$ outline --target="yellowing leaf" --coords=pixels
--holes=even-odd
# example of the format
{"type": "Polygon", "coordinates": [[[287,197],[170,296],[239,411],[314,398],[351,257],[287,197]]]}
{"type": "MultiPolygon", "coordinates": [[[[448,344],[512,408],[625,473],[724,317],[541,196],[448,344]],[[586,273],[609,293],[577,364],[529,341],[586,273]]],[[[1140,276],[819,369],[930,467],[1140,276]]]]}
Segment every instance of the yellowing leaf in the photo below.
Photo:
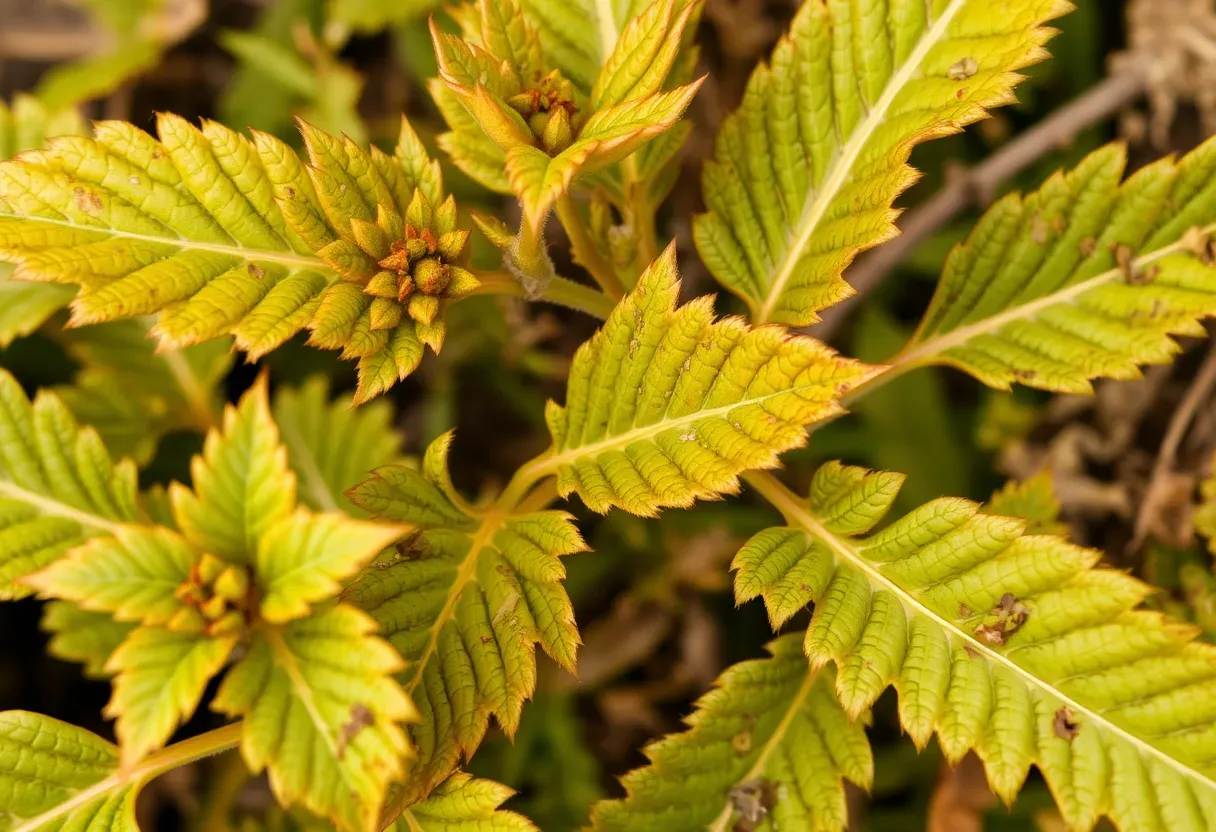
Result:
{"type": "Polygon", "coordinates": [[[290,514],[296,500],[296,478],[287,465],[287,450],[282,444],[270,410],[265,376],[235,406],[225,408],[222,430],[210,433],[205,442],[202,456],[196,456],[191,463],[192,490],[175,483],[170,491],[175,519],[186,537],[198,547],[230,562],[252,563],[261,537],[267,529],[290,514]]]}
{"type": "Polygon", "coordinates": [[[844,779],[868,789],[873,776],[873,760],[862,723],[848,720],[831,692],[830,675],[810,670],[800,649],[798,635],[787,635],[769,644],[770,658],[746,661],[730,667],[717,681],[713,690],[698,701],[686,732],[663,738],[646,749],[650,764],[623,777],[626,798],[598,803],[593,808],[594,830],[662,830],[666,832],[723,831],[736,829],[804,830],[808,832],[843,829],[848,818],[844,779]]]}
{"type": "Polygon", "coordinates": [[[578,642],[571,604],[561,583],[566,574],[560,558],[586,548],[567,513],[547,511],[507,516],[495,510],[474,518],[452,505],[440,511],[435,506],[449,488],[446,472],[438,473],[447,447],[446,438],[437,441],[423,467],[428,476],[366,484],[352,491],[353,499],[380,515],[434,527],[410,539],[402,557],[388,558],[367,571],[343,596],[379,621],[385,635],[408,661],[404,688],[416,702],[424,718],[410,730],[419,758],[392,804],[389,816],[425,797],[478,747],[492,715],[509,734],[514,732],[524,700],[532,694],[536,678],[534,651],[537,643],[564,668],[573,668],[578,642]],[[444,529],[443,518],[457,516],[460,524],[444,529]],[[423,485],[432,486],[422,502],[423,485]]]}
{"type": "Polygon", "coordinates": [[[408,531],[410,526],[352,520],[338,513],[312,515],[300,509],[269,526],[257,543],[256,570],[263,594],[260,603],[260,613],[266,621],[280,623],[307,615],[311,603],[337,595],[341,588],[339,581],[353,575],[385,548],[408,531]]]}
{"type": "Polygon", "coordinates": [[[538,828],[520,814],[499,807],[514,794],[514,790],[492,781],[474,778],[468,774],[457,772],[447,779],[424,801],[407,809],[391,828],[397,832],[539,832],[538,828]]]}
{"type": "Polygon", "coordinates": [[[117,620],[158,625],[166,624],[183,606],[174,593],[188,578],[196,555],[185,539],[175,531],[153,526],[119,526],[113,536],[96,538],[74,549],[68,556],[25,578],[22,582],[39,591],[43,596],[69,600],[88,610],[111,613],[117,620]]]}
{"type": "Polygon", "coordinates": [[[902,369],[929,363],[957,366],[991,386],[1006,390],[1013,382],[1050,391],[1087,392],[1092,378],[1136,378],[1141,364],[1167,363],[1179,349],[1170,334],[1204,335],[1199,321],[1216,313],[1216,268],[1212,264],[1211,234],[1216,231],[1216,189],[1211,185],[1216,168],[1216,141],[1210,140],[1178,162],[1164,158],[1120,182],[1127,158],[1122,145],[1110,145],[1092,154],[1068,174],[1058,173],[1028,197],[1009,195],[990,208],[967,242],[952,251],[933,302],[914,338],[894,361],[902,369]]]}
{"type": "Polygon", "coordinates": [[[591,95],[591,107],[596,111],[628,101],[644,99],[659,91],[663,87],[679,51],[685,28],[700,4],[680,2],[678,10],[676,0],[655,0],[643,12],[629,21],[624,28],[598,74],[591,95]]]}
{"type": "MultiPolygon", "coordinates": [[[[985,765],[992,790],[1009,802],[1018,794],[1032,763],[1040,768],[1070,829],[1089,829],[1105,814],[1122,830],[1209,829],[1216,818],[1216,649],[1193,641],[1198,630],[1136,607],[1152,590],[1123,572],[1095,567],[1102,554],[1049,535],[1027,534],[1025,519],[984,514],[970,501],[944,498],[926,504],[866,537],[836,522],[833,506],[865,504],[880,475],[835,465],[816,475],[809,503],[794,496],[768,474],[748,478],[787,519],[786,533],[802,540],[803,550],[776,551],[751,565],[753,574],[790,575],[797,570],[815,607],[803,646],[813,668],[836,664],[836,695],[849,715],[862,714],[889,685],[898,689],[900,722],[919,748],[935,733],[946,758],[953,763],[974,749],[985,765]]],[[[773,582],[761,590],[771,609],[781,584],[773,582]]]]}
{"type": "Polygon", "coordinates": [[[380,809],[388,784],[400,778],[409,747],[399,723],[416,718],[416,712],[391,675],[403,669],[401,658],[390,645],[371,634],[377,627],[370,617],[342,603],[310,617],[263,630],[244,658],[227,674],[213,705],[227,714],[245,716],[239,748],[251,771],[268,770],[271,787],[282,805],[300,802],[312,812],[331,818],[345,830],[378,830],[380,809]]]}
{"type": "Polygon", "coordinates": [[[416,369],[423,343],[437,350],[443,341],[436,319],[443,303],[470,293],[479,283],[463,266],[465,236],[455,229],[456,204],[443,196],[439,171],[405,122],[396,158],[302,125],[311,164],[306,166],[286,144],[259,132],[252,141],[211,121],[197,129],[177,116],[161,115],[157,139],[123,122],[102,122],[92,138],[61,136],[41,151],[0,164],[0,257],[17,263],[16,278],[81,285],[71,314],[73,324],[92,323],[160,312],[155,332],[164,347],[179,347],[233,334],[238,347],[255,357],[273,349],[307,326],[315,344],[367,362],[382,356],[389,344],[411,341],[416,350],[397,349],[392,355],[396,381],[416,369]],[[424,210],[409,211],[416,194],[424,210]],[[426,262],[427,280],[414,272],[426,262]]]}
{"type": "Polygon", "coordinates": [[[507,150],[507,175],[514,191],[521,198],[527,219],[534,227],[544,220],[556,199],[567,191],[576,177],[590,175],[630,155],[645,143],[670,129],[680,118],[700,87],[701,80],[669,92],[653,94],[643,99],[629,101],[595,112],[580,130],[577,138],[569,147],[552,157],[525,143],[507,150]]]}
{"type": "Polygon", "coordinates": [[[737,491],[739,474],[747,469],[776,467],[779,453],[805,443],[805,426],[840,414],[839,397],[874,372],[870,367],[841,357],[815,340],[791,335],[777,327],[750,328],[735,317],[714,322],[712,298],[700,298],[676,310],[679,287],[672,247],[642,275],[635,290],[619,303],[603,328],[578,350],[572,366],[565,407],[551,405],[547,416],[554,443],[550,454],[538,461],[536,471],[557,472],[561,494],[576,492],[592,509],[603,512],[614,506],[648,517],[667,506],[690,506],[695,500],[737,491]]]}
{"type": "Polygon", "coordinates": [[[17,581],[54,561],[86,539],[113,533],[121,523],[139,520],[136,468],[131,462],[112,463],[98,435],[89,428],[80,429],[59,398],[42,392],[31,404],[15,378],[0,369],[0,598],[20,598],[30,592],[17,581]]]}
{"type": "Polygon", "coordinates": [[[155,627],[141,626],[133,631],[111,656],[106,669],[115,675],[113,696],[106,709],[107,715],[117,717],[116,733],[120,742],[124,765],[128,766],[139,760],[149,751],[160,746],[169,738],[180,722],[194,713],[208,683],[222,668],[237,642],[236,638],[212,638],[193,633],[181,633],[155,627]]]}
{"type": "Polygon", "coordinates": [[[697,249],[716,279],[748,303],[754,323],[776,322],[800,326],[817,321],[817,312],[853,293],[841,276],[857,253],[895,236],[893,200],[917,178],[906,159],[916,143],[953,133],[984,116],[988,108],[1010,103],[1019,69],[1047,57],[1042,46],[1053,32],[1041,24],[1071,9],[1067,0],[1028,0],[1011,4],[993,0],[936,0],[932,2],[805,2],[768,62],[754,72],[740,109],[723,124],[716,141],[715,159],[704,167],[703,191],[710,212],[694,221],[697,249]]]}

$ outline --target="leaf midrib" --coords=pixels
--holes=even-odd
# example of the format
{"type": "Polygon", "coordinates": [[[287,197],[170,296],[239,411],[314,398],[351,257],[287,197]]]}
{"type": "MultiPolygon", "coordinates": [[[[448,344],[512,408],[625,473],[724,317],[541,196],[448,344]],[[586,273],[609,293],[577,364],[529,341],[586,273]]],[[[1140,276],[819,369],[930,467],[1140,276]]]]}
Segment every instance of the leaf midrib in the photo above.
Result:
{"type": "MultiPolygon", "coordinates": [[[[1116,267],[1083,281],[995,315],[922,342],[896,357],[891,365],[901,367],[926,363],[939,355],[962,345],[975,338],[996,332],[1013,321],[1033,318],[1042,311],[1055,305],[1068,303],[1085,293],[1124,276],[1123,270],[1116,267]]],[[[1128,267],[1137,274],[1146,266],[1170,254],[1189,249],[1187,244],[1179,240],[1134,259],[1128,267]]],[[[1198,229],[1201,236],[1206,237],[1216,233],[1216,222],[1198,229]]],[[[1152,288],[1150,283],[1144,288],[1152,288]]]]}
{"type": "MultiPolygon", "coordinates": [[[[736,781],[735,785],[759,779],[763,773],[769,758],[778,745],[783,741],[796,715],[801,708],[814,684],[817,674],[808,664],[803,680],[799,688],[770,738],[765,743],[755,762],[744,777],[736,781]]],[[[728,823],[735,813],[728,796],[728,802],[722,811],[707,828],[708,832],[725,832],[728,823]]]]}
{"type": "Polygon", "coordinates": [[[418,659],[413,662],[415,673],[403,687],[407,694],[411,694],[422,681],[426,666],[437,651],[441,631],[448,621],[454,619],[456,606],[465,588],[474,578],[481,551],[489,544],[493,536],[510,514],[504,511],[492,510],[484,515],[477,531],[470,536],[470,548],[459,568],[445,599],[444,605],[429,629],[428,641],[418,659]]]}
{"type": "Polygon", "coordinates": [[[752,320],[758,325],[769,320],[806,247],[838,194],[850,178],[854,164],[871,137],[882,124],[897,96],[912,79],[929,52],[944,35],[954,16],[968,0],[953,0],[950,4],[925,32],[905,62],[889,79],[880,98],[847,140],[829,175],[820,188],[814,191],[812,202],[805,206],[797,226],[797,234],[788,246],[762,305],[752,320]]]}
{"type": "Polygon", "coordinates": [[[85,526],[95,528],[113,535],[122,524],[81,510],[48,496],[29,491],[8,480],[0,479],[0,495],[5,495],[38,508],[43,514],[62,517],[73,520],[85,526]]]}
{"type": "Polygon", "coordinates": [[[1107,719],[1099,712],[1077,701],[1031,673],[926,606],[818,522],[803,505],[800,499],[768,472],[745,474],[745,478],[790,521],[801,526],[810,534],[820,539],[836,554],[866,574],[872,585],[877,584],[894,593],[907,610],[924,616],[950,635],[963,641],[965,645],[991,662],[1001,665],[1023,680],[1027,685],[1045,691],[1076,713],[1086,717],[1103,731],[1116,735],[1133,746],[1142,754],[1153,756],[1182,776],[1196,781],[1216,793],[1216,782],[1107,719]]]}
{"type": "Polygon", "coordinates": [[[334,270],[318,257],[312,257],[291,252],[254,249],[243,246],[201,242],[181,237],[166,237],[128,232],[108,227],[90,226],[50,218],[27,215],[7,215],[29,223],[50,225],[106,235],[120,239],[126,239],[189,250],[205,251],[229,255],[244,260],[253,260],[277,263],[298,268],[309,268],[329,274],[335,274],[334,270]]]}
{"type": "MultiPolygon", "coordinates": [[[[668,430],[692,425],[704,419],[724,418],[737,408],[757,405],[781,396],[785,396],[827,385],[817,383],[805,384],[776,391],[758,397],[743,399],[732,403],[698,411],[678,417],[640,426],[593,443],[570,448],[562,452],[542,457],[536,462],[533,474],[544,475],[557,471],[561,467],[582,458],[595,457],[610,450],[621,450],[638,441],[655,438],[668,430]]],[[[836,400],[822,402],[825,418],[840,407],[836,400]]],[[[864,373],[856,382],[865,380],[864,373]]]]}

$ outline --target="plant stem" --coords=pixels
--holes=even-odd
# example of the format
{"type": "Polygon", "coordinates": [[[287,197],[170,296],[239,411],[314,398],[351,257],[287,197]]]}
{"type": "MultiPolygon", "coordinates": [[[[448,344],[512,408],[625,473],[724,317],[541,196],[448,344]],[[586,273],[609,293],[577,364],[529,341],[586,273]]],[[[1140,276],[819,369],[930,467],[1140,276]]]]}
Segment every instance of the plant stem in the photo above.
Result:
{"type": "Polygon", "coordinates": [[[626,288],[619,278],[613,265],[601,256],[577,207],[568,192],[558,198],[556,205],[557,215],[570,240],[575,260],[587,270],[607,295],[615,299],[621,298],[626,292],[626,288]]]}
{"type": "Polygon", "coordinates": [[[622,163],[625,194],[637,245],[636,255],[639,273],[658,257],[659,250],[654,216],[645,185],[639,179],[636,153],[626,158],[622,163]]]}
{"type": "Polygon", "coordinates": [[[75,810],[117,790],[132,785],[141,785],[170,770],[231,749],[239,743],[244,723],[239,721],[169,746],[150,755],[126,770],[121,770],[77,792],[57,806],[39,815],[28,818],[12,828],[10,832],[32,832],[45,828],[57,820],[65,820],[75,810]]]}
{"type": "Polygon", "coordinates": [[[151,779],[167,771],[207,757],[215,755],[236,747],[240,740],[243,728],[243,722],[239,721],[176,743],[150,755],[134,767],[129,776],[133,780],[137,774],[143,779],[151,779]]]}
{"type": "MultiPolygon", "coordinates": [[[[540,300],[579,311],[605,321],[615,306],[614,300],[596,289],[559,276],[551,279],[543,291],[540,300]]],[[[469,295],[509,295],[519,297],[528,297],[523,288],[507,274],[502,272],[477,272],[475,274],[482,284],[469,295]]]]}

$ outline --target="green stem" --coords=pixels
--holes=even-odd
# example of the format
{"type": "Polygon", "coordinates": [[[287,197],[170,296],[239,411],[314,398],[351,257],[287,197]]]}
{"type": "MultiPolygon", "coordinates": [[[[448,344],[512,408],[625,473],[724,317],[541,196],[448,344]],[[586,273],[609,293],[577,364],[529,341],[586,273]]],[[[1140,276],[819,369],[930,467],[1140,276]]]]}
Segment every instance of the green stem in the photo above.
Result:
{"type": "Polygon", "coordinates": [[[639,178],[636,154],[630,156],[623,161],[624,188],[632,226],[637,244],[636,260],[639,273],[649,266],[658,256],[659,250],[653,210],[649,200],[646,185],[639,178]]]}
{"type": "Polygon", "coordinates": [[[627,290],[617,274],[613,265],[601,256],[582,217],[568,192],[558,198],[556,205],[557,215],[570,240],[575,260],[587,270],[607,295],[615,299],[623,297],[627,290]]]}
{"type": "Polygon", "coordinates": [[[31,832],[45,828],[55,820],[65,820],[73,811],[117,790],[132,785],[141,785],[168,771],[228,750],[236,746],[241,738],[243,723],[237,722],[169,746],[152,754],[125,771],[120,771],[76,793],[57,806],[39,815],[29,818],[12,828],[11,832],[31,832]]]}
{"type": "MultiPolygon", "coordinates": [[[[559,276],[553,277],[543,291],[540,300],[580,311],[605,321],[615,306],[615,301],[599,290],[559,276]]],[[[476,274],[482,285],[469,295],[509,295],[519,297],[527,297],[526,292],[513,278],[502,272],[478,272],[476,274]]]]}

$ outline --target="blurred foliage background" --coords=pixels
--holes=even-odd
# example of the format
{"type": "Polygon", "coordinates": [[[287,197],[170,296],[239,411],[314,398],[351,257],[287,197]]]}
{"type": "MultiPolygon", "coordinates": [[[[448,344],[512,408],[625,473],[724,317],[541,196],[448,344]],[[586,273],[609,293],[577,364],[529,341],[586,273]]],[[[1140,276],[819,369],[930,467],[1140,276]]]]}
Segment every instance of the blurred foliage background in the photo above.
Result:
{"type": "MultiPolygon", "coordinates": [[[[10,155],[47,135],[84,129],[79,119],[125,119],[148,129],[157,110],[263,130],[299,144],[292,119],[298,115],[329,131],[391,147],[404,111],[427,141],[443,128],[425,90],[434,69],[426,16],[451,24],[431,0],[0,0],[0,155],[10,155]]],[[[1150,488],[1157,452],[1175,406],[1186,394],[1204,348],[1190,348],[1174,368],[1149,371],[1142,382],[1104,385],[1093,399],[990,392],[947,370],[920,370],[858,402],[855,415],[818,431],[808,449],[788,455],[789,478],[800,485],[827,458],[911,473],[897,512],[946,493],[983,500],[1007,480],[1049,471],[1072,534],[1167,589],[1157,602],[1216,631],[1216,593],[1209,554],[1193,542],[1191,511],[1216,438],[1216,415],[1208,403],[1198,409],[1168,470],[1175,489],[1150,488]]],[[[483,746],[470,768],[518,789],[513,805],[548,832],[579,829],[593,800],[617,791],[615,776],[641,763],[644,743],[673,729],[726,664],[759,655],[771,632],[758,604],[735,611],[726,567],[741,542],[775,518],[747,493],[648,522],[623,514],[579,517],[595,552],[569,560],[569,584],[586,642],[577,681],[548,666],[513,745],[500,737],[483,746]]],[[[398,428],[415,454],[439,433],[456,426],[455,480],[471,494],[490,488],[544,445],[543,404],[560,393],[572,350],[593,331],[594,322],[571,312],[497,297],[456,304],[443,353],[391,393],[398,428]]],[[[98,426],[111,450],[140,461],[144,486],[184,479],[210,416],[193,402],[167,399],[150,379],[169,371],[137,322],[67,331],[57,316],[35,333],[5,340],[0,359],[31,390],[55,386],[82,420],[98,426]]],[[[1127,136],[1135,164],[1192,146],[1204,135],[1202,108],[1152,93],[1154,121],[1136,89],[1063,143],[1043,147],[1032,162],[921,241],[863,302],[849,302],[822,336],[863,360],[878,361],[897,350],[927,304],[948,249],[964,237],[984,203],[1008,188],[1030,188],[1111,138],[1127,136]]],[[[1035,66],[1017,101],[962,135],[920,146],[912,160],[925,176],[900,202],[915,207],[1052,114],[1102,84],[1143,23],[1118,0],[1074,0],[1079,8],[1060,22],[1051,61],[1035,66]]],[[[872,802],[857,794],[856,829],[958,831],[1054,828],[1047,789],[1033,779],[1012,812],[995,804],[976,765],[947,770],[933,746],[920,756],[900,733],[890,692],[874,711],[877,775],[872,802]]],[[[660,219],[660,232],[679,241],[686,297],[715,291],[690,242],[690,216],[700,208],[699,171],[719,121],[737,105],[752,67],[770,50],[797,6],[793,0],[707,0],[699,34],[707,82],[689,112],[698,125],[688,141],[679,185],[660,219]]],[[[109,734],[99,715],[109,684],[47,655],[39,601],[0,605],[0,709],[30,708],[109,734]]],[[[265,786],[244,783],[235,754],[162,777],[144,797],[145,828],[225,829],[270,805],[265,786]]],[[[293,385],[321,373],[336,391],[353,387],[353,366],[294,342],[265,359],[275,386],[293,385]]],[[[259,371],[216,341],[186,355],[197,373],[233,401],[259,371]]],[[[509,215],[515,208],[448,168],[444,173],[463,204],[509,215]]],[[[576,274],[554,225],[553,253],[564,273],[576,274]]],[[[7,303],[0,272],[0,324],[29,311],[7,303]]],[[[1189,0],[1157,0],[1154,16],[1167,6],[1212,7],[1189,0]]],[[[730,295],[722,294],[719,312],[739,311],[730,295]]],[[[202,713],[185,733],[209,726],[202,713]]]]}

